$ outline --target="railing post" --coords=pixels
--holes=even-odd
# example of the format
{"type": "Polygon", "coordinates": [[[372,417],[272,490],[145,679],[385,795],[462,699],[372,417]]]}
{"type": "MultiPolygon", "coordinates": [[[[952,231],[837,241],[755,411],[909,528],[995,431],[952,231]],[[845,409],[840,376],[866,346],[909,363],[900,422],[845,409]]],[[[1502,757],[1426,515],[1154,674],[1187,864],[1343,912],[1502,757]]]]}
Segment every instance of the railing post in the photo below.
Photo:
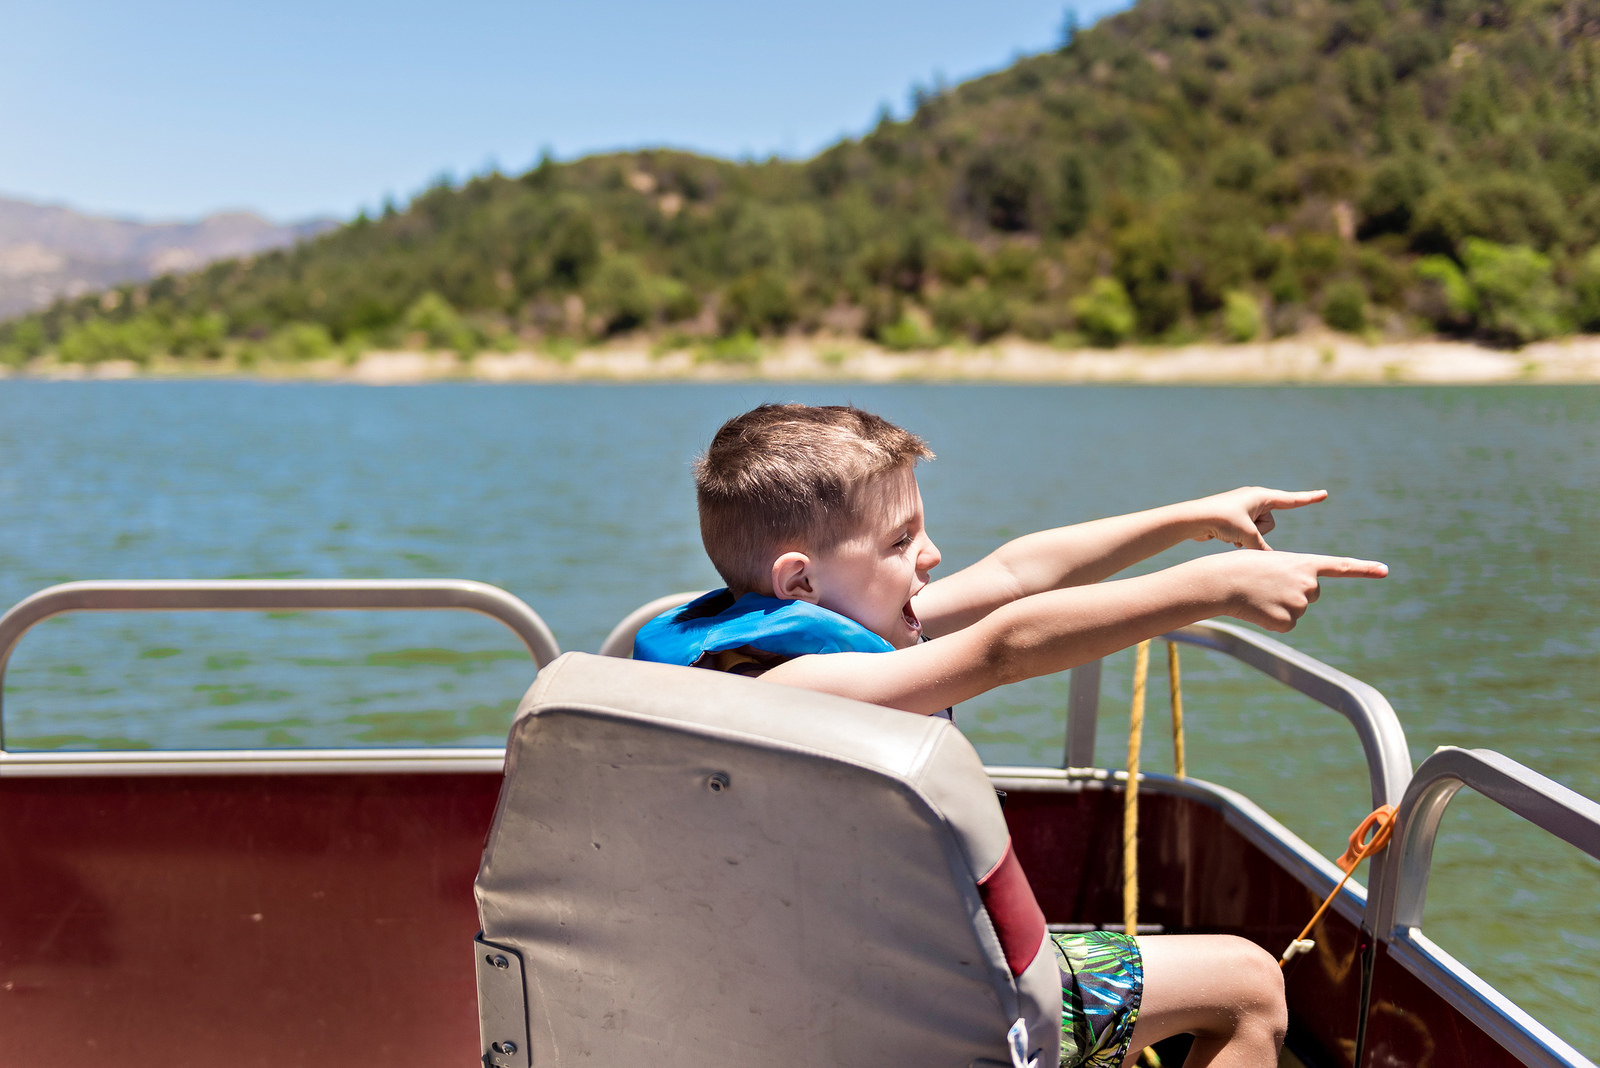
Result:
{"type": "Polygon", "coordinates": [[[1073,668],[1070,673],[1064,767],[1093,767],[1100,687],[1103,660],[1095,660],[1073,668]]]}
{"type": "MultiPolygon", "coordinates": [[[[444,609],[473,611],[497,620],[515,633],[540,668],[561,654],[555,639],[545,621],[524,602],[503,589],[476,581],[449,579],[381,580],[117,580],[68,582],[36,592],[0,616],[0,696],[4,691],[5,670],[14,647],[31,627],[58,614],[88,611],[197,611],[432,610],[444,609]]],[[[0,728],[0,751],[4,746],[4,733],[0,728]]]]}

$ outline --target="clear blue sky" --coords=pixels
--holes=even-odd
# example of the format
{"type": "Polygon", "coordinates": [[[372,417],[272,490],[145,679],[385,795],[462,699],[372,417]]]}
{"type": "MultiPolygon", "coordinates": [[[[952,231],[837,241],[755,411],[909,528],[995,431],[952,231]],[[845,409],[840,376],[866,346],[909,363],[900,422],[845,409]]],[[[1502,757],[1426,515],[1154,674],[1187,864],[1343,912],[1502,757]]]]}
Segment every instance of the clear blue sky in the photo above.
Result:
{"type": "Polygon", "coordinates": [[[63,203],[85,210],[145,218],[182,218],[240,206],[283,220],[376,207],[388,193],[403,201],[441,173],[464,177],[496,164],[510,173],[526,168],[546,146],[560,159],[610,149],[666,144],[726,156],[806,156],[842,136],[862,133],[885,102],[903,116],[912,83],[955,82],[1056,44],[1068,5],[1084,24],[1127,3],[1116,0],[968,0],[825,0],[783,5],[750,0],[526,0],[522,3],[343,0],[156,0],[103,2],[4,0],[0,13],[0,195],[63,203]]]}

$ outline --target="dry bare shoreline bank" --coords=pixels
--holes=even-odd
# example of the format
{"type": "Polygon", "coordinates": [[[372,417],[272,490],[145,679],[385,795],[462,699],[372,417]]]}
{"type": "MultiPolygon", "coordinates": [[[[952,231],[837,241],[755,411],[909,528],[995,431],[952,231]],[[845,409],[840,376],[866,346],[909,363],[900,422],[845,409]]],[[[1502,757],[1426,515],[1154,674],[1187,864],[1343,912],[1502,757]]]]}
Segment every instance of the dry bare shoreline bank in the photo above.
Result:
{"type": "Polygon", "coordinates": [[[645,381],[886,381],[1151,384],[1397,384],[1600,383],[1600,335],[1558,339],[1509,352],[1454,341],[1430,340],[1372,343],[1328,332],[1258,343],[1066,351],[1042,344],[1006,338],[991,345],[896,353],[859,341],[815,338],[783,339],[762,347],[758,355],[734,361],[714,359],[693,348],[654,353],[647,342],[628,339],[561,356],[530,352],[483,352],[466,361],[449,352],[368,352],[353,361],[336,359],[242,367],[224,362],[156,361],[144,366],[117,360],[91,366],[40,360],[16,372],[0,367],[0,376],[57,379],[244,377],[262,380],[306,380],[388,385],[450,380],[492,382],[645,381]]]}

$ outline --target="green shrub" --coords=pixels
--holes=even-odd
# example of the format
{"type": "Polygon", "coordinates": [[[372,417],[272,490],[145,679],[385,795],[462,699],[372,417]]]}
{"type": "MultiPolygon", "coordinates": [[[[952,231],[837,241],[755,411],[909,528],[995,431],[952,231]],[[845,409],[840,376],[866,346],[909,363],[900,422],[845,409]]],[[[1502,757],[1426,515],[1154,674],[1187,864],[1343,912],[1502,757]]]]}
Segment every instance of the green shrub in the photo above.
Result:
{"type": "Polygon", "coordinates": [[[1483,222],[1482,228],[1473,234],[1507,245],[1529,245],[1542,251],[1561,245],[1566,235],[1567,210],[1559,195],[1546,182],[1525,175],[1510,173],[1491,173],[1473,186],[1472,197],[1483,222]]]}
{"type": "Polygon", "coordinates": [[[939,279],[948,284],[960,286],[985,273],[986,263],[982,252],[971,242],[959,239],[948,239],[937,243],[931,249],[930,266],[939,279]]]}
{"type": "Polygon", "coordinates": [[[1425,291],[1428,297],[1423,311],[1439,329],[1458,330],[1468,328],[1475,322],[1477,310],[1477,298],[1470,282],[1455,262],[1446,256],[1432,255],[1419,260],[1415,268],[1417,276],[1429,285],[1425,291]]]}
{"type": "Polygon", "coordinates": [[[1037,282],[1040,258],[1036,250],[1028,245],[1016,243],[1006,243],[992,256],[988,266],[989,279],[996,287],[1018,291],[1031,291],[1037,282]]]}
{"type": "Polygon", "coordinates": [[[1590,250],[1580,263],[1575,274],[1573,287],[1576,300],[1576,315],[1578,328],[1591,332],[1600,331],[1600,245],[1590,250]]]}
{"type": "Polygon", "coordinates": [[[1167,225],[1152,222],[1131,226],[1116,236],[1114,252],[1115,276],[1135,310],[1137,327],[1147,336],[1157,336],[1167,331],[1182,317],[1187,305],[1186,294],[1174,279],[1177,237],[1167,225]]]}
{"type": "Polygon", "coordinates": [[[1394,76],[1397,80],[1403,79],[1443,58],[1443,54],[1448,52],[1448,44],[1442,49],[1437,35],[1417,30],[1401,30],[1397,32],[1391,31],[1379,45],[1390,60],[1394,76]]]}
{"type": "Polygon", "coordinates": [[[770,266],[782,267],[788,260],[776,212],[766,204],[744,204],[735,212],[720,248],[723,268],[736,275],[770,266]]]}
{"type": "Polygon", "coordinates": [[[740,330],[729,336],[712,340],[698,354],[697,359],[703,362],[711,362],[735,365],[752,365],[758,363],[761,357],[760,343],[754,334],[746,330],[740,330]]]}
{"type": "Polygon", "coordinates": [[[1197,316],[1221,309],[1227,291],[1246,288],[1256,277],[1271,274],[1273,261],[1282,254],[1254,221],[1239,215],[1235,201],[1220,198],[1215,202],[1198,204],[1180,246],[1178,275],[1183,281],[1189,307],[1197,316]]]}
{"type": "Polygon", "coordinates": [[[890,350],[900,352],[936,348],[943,342],[938,333],[927,324],[924,316],[917,314],[908,308],[899,319],[880,329],[877,336],[880,343],[890,350]]]}
{"type": "Polygon", "coordinates": [[[1368,107],[1379,104],[1391,88],[1393,77],[1392,66],[1388,58],[1373,48],[1366,46],[1357,46],[1344,50],[1339,57],[1345,92],[1351,103],[1361,107],[1368,107]]]}
{"type": "Polygon", "coordinates": [[[1218,156],[1212,171],[1213,182],[1220,188],[1242,192],[1248,192],[1254,189],[1271,170],[1275,162],[1270,151],[1263,145],[1253,140],[1241,140],[1224,149],[1218,156]]]}
{"type": "Polygon", "coordinates": [[[1392,305],[1399,303],[1410,277],[1404,263],[1393,255],[1370,246],[1360,246],[1356,251],[1355,266],[1372,300],[1377,304],[1392,305]]]}
{"type": "Polygon", "coordinates": [[[1239,290],[1230,290],[1223,295],[1222,322],[1224,331],[1231,341],[1242,343],[1255,339],[1261,330],[1262,322],[1260,307],[1256,299],[1249,293],[1239,290]]]}
{"type": "Polygon", "coordinates": [[[1018,303],[1008,307],[1013,331],[1023,337],[1034,341],[1047,342],[1068,329],[1072,321],[1069,309],[1054,301],[1040,303],[1018,303]]]}
{"type": "Polygon", "coordinates": [[[43,352],[45,347],[45,335],[41,325],[37,319],[27,318],[15,323],[11,328],[0,347],[0,363],[17,366],[22,364],[43,352]]]}
{"type": "Polygon", "coordinates": [[[1418,206],[1434,184],[1433,170],[1417,155],[1385,160],[1374,171],[1359,204],[1362,217],[1361,235],[1365,237],[1383,233],[1406,233],[1410,228],[1418,206]]]}
{"type": "Polygon", "coordinates": [[[1290,261],[1304,288],[1313,292],[1322,288],[1343,264],[1346,253],[1345,245],[1338,237],[1323,233],[1308,233],[1299,236],[1290,248],[1290,261]]]}
{"type": "Polygon", "coordinates": [[[1578,197],[1572,213],[1572,218],[1579,245],[1590,245],[1600,240],[1600,188],[1593,188],[1578,197]]]}
{"type": "Polygon", "coordinates": [[[400,325],[408,332],[421,334],[428,349],[449,349],[464,355],[476,350],[480,340],[447,299],[436,292],[428,291],[418,298],[403,315],[400,325]]]}
{"type": "Polygon", "coordinates": [[[1366,291],[1360,283],[1352,280],[1340,280],[1331,284],[1325,293],[1322,310],[1323,321],[1333,329],[1348,333],[1360,333],[1366,328],[1366,291]]]}
{"type": "Polygon", "coordinates": [[[1072,301],[1071,308],[1078,329],[1092,344],[1103,347],[1114,347],[1132,335],[1137,322],[1134,306],[1123,284],[1115,278],[1101,276],[1093,281],[1088,291],[1072,301]]]}
{"type": "Polygon", "coordinates": [[[210,312],[204,314],[175,321],[171,330],[171,349],[174,355],[214,359],[220,358],[223,354],[227,337],[227,318],[221,312],[210,312]]]}
{"type": "Polygon", "coordinates": [[[269,338],[265,346],[265,354],[276,361],[295,362],[322,359],[332,354],[334,347],[333,339],[325,327],[319,323],[303,322],[292,322],[282,327],[269,338]]]}
{"type": "Polygon", "coordinates": [[[934,324],[942,331],[949,334],[963,334],[975,341],[985,341],[1005,333],[1012,325],[1011,309],[1002,297],[989,288],[975,286],[942,293],[935,300],[931,309],[934,324]]]}
{"type": "Polygon", "coordinates": [[[1459,186],[1448,184],[1431,191],[1417,204],[1409,237],[1412,247],[1420,252],[1455,255],[1461,242],[1468,237],[1483,234],[1489,225],[1475,199],[1459,186]]]}
{"type": "Polygon", "coordinates": [[[1022,146],[997,145],[977,151],[965,169],[964,180],[968,208],[976,219],[994,229],[1006,232],[1026,231],[1035,228],[1036,191],[1042,186],[1037,168],[1022,146]]]}
{"type": "Polygon", "coordinates": [[[576,338],[558,335],[544,337],[539,343],[538,348],[540,352],[559,363],[568,364],[572,362],[582,350],[582,343],[576,338]]]}
{"type": "Polygon", "coordinates": [[[648,271],[636,257],[625,254],[615,254],[604,257],[585,289],[585,305],[603,320],[607,334],[624,332],[648,324],[655,316],[657,309],[657,290],[648,271]]]}
{"type": "Polygon", "coordinates": [[[1554,281],[1551,259],[1527,246],[1504,246],[1470,237],[1463,242],[1463,257],[1467,277],[1477,298],[1479,329],[1493,339],[1512,344],[1521,344],[1559,333],[1562,327],[1560,312],[1561,297],[1554,281]]]}
{"type": "Polygon", "coordinates": [[[578,199],[565,201],[545,249],[548,276],[555,285],[568,288],[576,288],[584,284],[601,261],[601,248],[596,225],[586,203],[578,199]]]}
{"type": "Polygon", "coordinates": [[[653,277],[652,282],[655,292],[655,298],[663,318],[669,322],[680,322],[696,315],[700,309],[700,302],[692,289],[677,279],[658,275],[653,277]]]}
{"type": "Polygon", "coordinates": [[[63,336],[58,348],[58,355],[63,361],[77,363],[97,363],[110,360],[130,360],[141,363],[167,348],[169,339],[161,324],[148,316],[141,316],[116,324],[103,318],[92,318],[68,330],[63,336]]]}
{"type": "Polygon", "coordinates": [[[721,310],[721,321],[724,334],[731,336],[742,331],[752,334],[783,331],[797,316],[796,301],[785,280],[774,271],[763,269],[744,274],[727,288],[721,310]]]}
{"type": "Polygon", "coordinates": [[[1275,305],[1285,305],[1303,302],[1306,296],[1299,274],[1290,264],[1284,263],[1270,276],[1267,282],[1268,293],[1275,305]]]}
{"type": "Polygon", "coordinates": [[[1063,157],[1059,171],[1059,188],[1055,200],[1054,223],[1058,232],[1065,236],[1072,236],[1081,232],[1091,220],[1095,205],[1095,199],[1089,167],[1079,155],[1071,152],[1063,157]]]}

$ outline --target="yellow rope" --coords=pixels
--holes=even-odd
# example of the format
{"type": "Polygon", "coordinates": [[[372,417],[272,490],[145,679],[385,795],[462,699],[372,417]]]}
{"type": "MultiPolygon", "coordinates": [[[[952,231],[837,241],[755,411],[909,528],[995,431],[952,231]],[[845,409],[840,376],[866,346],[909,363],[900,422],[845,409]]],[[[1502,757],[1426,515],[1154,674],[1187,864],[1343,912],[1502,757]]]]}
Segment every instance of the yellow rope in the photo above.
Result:
{"type": "Polygon", "coordinates": [[[1168,641],[1167,644],[1175,771],[1176,778],[1182,779],[1186,777],[1185,744],[1178,649],[1176,642],[1168,641]]]}
{"type": "MultiPolygon", "coordinates": [[[[1137,834],[1138,815],[1137,800],[1143,723],[1149,667],[1149,641],[1143,641],[1136,646],[1124,806],[1123,848],[1124,852],[1124,926],[1128,935],[1136,934],[1138,897],[1137,834]]],[[[1178,778],[1186,777],[1185,743],[1179,658],[1176,642],[1168,641],[1167,645],[1175,769],[1178,778]]]]}
{"type": "Polygon", "coordinates": [[[1137,935],[1138,887],[1137,836],[1138,813],[1137,808],[1138,778],[1150,641],[1142,641],[1136,648],[1125,793],[1123,837],[1124,882],[1123,889],[1124,931],[1130,936],[1137,935]]]}
{"type": "MultiPolygon", "coordinates": [[[[1145,700],[1148,676],[1150,643],[1147,639],[1136,646],[1124,806],[1123,848],[1124,868],[1123,904],[1125,934],[1137,936],[1138,886],[1138,812],[1137,807],[1138,781],[1145,700]]],[[[1177,651],[1175,642],[1168,642],[1169,679],[1173,713],[1174,749],[1178,777],[1184,777],[1183,726],[1177,651]]],[[[1154,1068],[1161,1068],[1161,1061],[1153,1047],[1142,1050],[1141,1060],[1154,1068]]]]}

